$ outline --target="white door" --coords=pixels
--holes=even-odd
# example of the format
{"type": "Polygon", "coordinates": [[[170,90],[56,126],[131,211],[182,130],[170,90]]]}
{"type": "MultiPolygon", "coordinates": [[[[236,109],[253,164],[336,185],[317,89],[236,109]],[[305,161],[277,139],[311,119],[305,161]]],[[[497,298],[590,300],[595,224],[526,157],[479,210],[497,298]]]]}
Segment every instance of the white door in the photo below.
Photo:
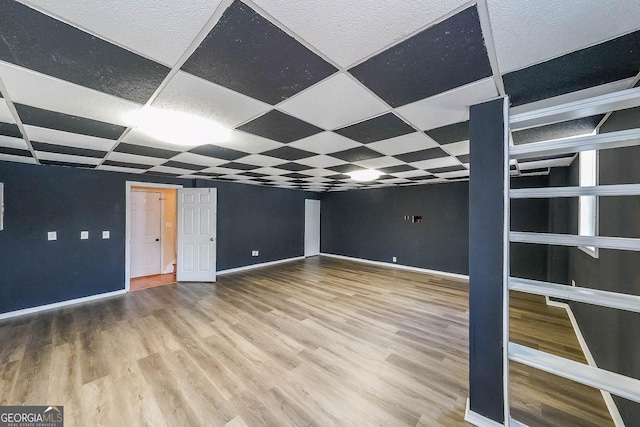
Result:
{"type": "Polygon", "coordinates": [[[307,199],[305,202],[305,243],[304,256],[307,257],[317,255],[320,253],[320,201],[307,199]]]}
{"type": "Polygon", "coordinates": [[[131,211],[131,278],[161,274],[161,193],[156,192],[138,191],[132,191],[130,205],[131,211]]]}
{"type": "Polygon", "coordinates": [[[178,211],[178,244],[177,281],[215,282],[216,278],[216,208],[217,196],[216,189],[211,188],[201,189],[177,189],[178,201],[177,205],[178,211]]]}

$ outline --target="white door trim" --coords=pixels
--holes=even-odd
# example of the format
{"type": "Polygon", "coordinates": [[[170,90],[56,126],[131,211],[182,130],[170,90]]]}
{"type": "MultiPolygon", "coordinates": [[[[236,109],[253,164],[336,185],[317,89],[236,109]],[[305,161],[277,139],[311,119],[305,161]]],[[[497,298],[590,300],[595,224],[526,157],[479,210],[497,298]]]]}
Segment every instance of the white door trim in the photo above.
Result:
{"type": "Polygon", "coordinates": [[[171,188],[176,189],[185,187],[183,185],[179,185],[148,182],[126,181],[125,208],[125,266],[124,289],[126,292],[130,292],[130,258],[131,254],[130,241],[131,235],[130,200],[132,187],[136,186],[152,188],[171,188]]]}

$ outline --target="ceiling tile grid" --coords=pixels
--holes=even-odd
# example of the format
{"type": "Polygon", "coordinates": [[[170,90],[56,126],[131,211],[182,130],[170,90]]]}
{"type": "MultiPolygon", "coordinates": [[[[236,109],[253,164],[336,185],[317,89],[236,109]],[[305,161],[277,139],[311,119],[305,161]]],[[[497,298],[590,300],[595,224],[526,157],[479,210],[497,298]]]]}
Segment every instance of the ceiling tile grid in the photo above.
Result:
{"type": "MultiPolygon", "coordinates": [[[[412,0],[366,2],[337,1],[330,4],[276,0],[219,1],[185,0],[163,8],[151,7],[151,0],[132,2],[117,1],[111,8],[99,1],[1,0],[0,37],[5,41],[0,47],[0,160],[17,161],[164,176],[228,180],[249,184],[326,191],[457,181],[469,178],[468,106],[500,96],[495,82],[501,78],[514,106],[524,110],[543,102],[552,102],[594,91],[605,93],[628,86],[640,67],[640,25],[614,11],[611,19],[621,19],[619,28],[607,24],[578,43],[575,26],[567,26],[568,38],[544,53],[543,48],[513,54],[516,46],[525,46],[531,41],[504,23],[504,17],[539,16],[548,6],[530,2],[518,12],[508,3],[488,2],[494,38],[487,39],[482,33],[478,8],[487,6],[451,0],[433,0],[428,8],[412,0]],[[189,124],[174,120],[187,146],[152,137],[137,126],[136,116],[149,107],[198,117],[228,127],[231,136],[225,140],[190,136],[189,124]],[[372,168],[384,174],[374,182],[354,182],[347,173],[372,168]],[[494,75],[487,52],[489,42],[498,55],[500,75],[494,75]],[[178,25],[173,38],[167,22],[178,25]]],[[[589,132],[598,117],[513,133],[516,143],[530,142],[546,136],[565,137],[589,132]]],[[[566,166],[571,158],[531,159],[527,168],[566,166]]],[[[568,6],[562,4],[552,22],[568,21],[568,6]]],[[[552,43],[542,36],[540,45],[552,43]]]]}

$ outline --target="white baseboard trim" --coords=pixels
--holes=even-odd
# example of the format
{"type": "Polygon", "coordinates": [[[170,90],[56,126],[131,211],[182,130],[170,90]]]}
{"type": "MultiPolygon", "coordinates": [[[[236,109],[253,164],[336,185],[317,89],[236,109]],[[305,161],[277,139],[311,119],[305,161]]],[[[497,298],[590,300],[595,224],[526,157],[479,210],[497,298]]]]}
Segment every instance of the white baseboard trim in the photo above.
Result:
{"type": "Polygon", "coordinates": [[[400,264],[383,262],[379,261],[375,261],[359,258],[340,255],[326,253],[322,253],[319,255],[336,258],[348,260],[370,264],[401,269],[418,272],[429,274],[436,275],[458,279],[469,280],[469,276],[460,274],[441,271],[408,266],[400,264]]]}
{"type": "Polygon", "coordinates": [[[304,255],[299,257],[296,257],[279,260],[261,263],[253,264],[246,266],[223,270],[217,272],[216,275],[222,275],[244,271],[283,263],[304,259],[304,255]]]}
{"type": "Polygon", "coordinates": [[[502,424],[475,412],[470,409],[470,401],[467,397],[465,412],[464,420],[478,427],[503,427],[503,424],[502,424]]]}
{"type": "MultiPolygon", "coordinates": [[[[547,305],[565,309],[570,320],[579,343],[583,353],[589,365],[597,368],[597,365],[580,329],[580,328],[570,306],[566,303],[551,300],[547,295],[545,298],[547,305]]],[[[616,427],[625,427],[624,422],[614,401],[611,395],[608,391],[600,390],[613,421],[616,427]]]]}
{"type": "Polygon", "coordinates": [[[65,301],[29,308],[0,314],[0,320],[39,312],[63,307],[77,304],[84,303],[120,295],[127,292],[123,289],[121,290],[98,294],[89,296],[65,301]]]}

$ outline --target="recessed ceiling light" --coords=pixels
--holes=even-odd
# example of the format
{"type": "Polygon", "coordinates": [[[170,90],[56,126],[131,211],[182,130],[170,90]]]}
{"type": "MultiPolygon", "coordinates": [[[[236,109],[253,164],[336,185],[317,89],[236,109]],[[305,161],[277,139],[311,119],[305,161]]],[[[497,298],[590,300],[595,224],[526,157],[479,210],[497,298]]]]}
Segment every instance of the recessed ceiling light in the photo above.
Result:
{"type": "Polygon", "coordinates": [[[229,140],[230,136],[230,130],[224,126],[199,116],[180,112],[149,107],[147,107],[135,113],[131,118],[134,127],[146,134],[158,140],[172,144],[188,146],[195,146],[229,140]]]}
{"type": "Polygon", "coordinates": [[[372,181],[378,179],[382,174],[381,172],[374,170],[369,169],[367,170],[361,170],[349,173],[348,173],[354,181],[372,181]]]}

